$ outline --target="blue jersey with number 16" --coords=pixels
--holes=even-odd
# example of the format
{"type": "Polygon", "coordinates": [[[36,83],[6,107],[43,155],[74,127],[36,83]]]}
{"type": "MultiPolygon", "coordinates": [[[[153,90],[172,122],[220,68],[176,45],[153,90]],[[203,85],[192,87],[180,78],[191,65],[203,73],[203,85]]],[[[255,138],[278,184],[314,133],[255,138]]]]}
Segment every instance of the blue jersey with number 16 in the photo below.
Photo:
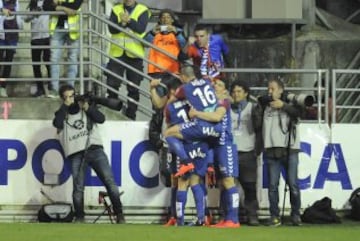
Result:
{"type": "Polygon", "coordinates": [[[177,99],[185,99],[189,102],[192,107],[199,111],[208,112],[213,112],[216,110],[218,102],[215,92],[214,88],[212,86],[210,81],[205,79],[195,79],[178,88],[175,94],[177,99]]]}

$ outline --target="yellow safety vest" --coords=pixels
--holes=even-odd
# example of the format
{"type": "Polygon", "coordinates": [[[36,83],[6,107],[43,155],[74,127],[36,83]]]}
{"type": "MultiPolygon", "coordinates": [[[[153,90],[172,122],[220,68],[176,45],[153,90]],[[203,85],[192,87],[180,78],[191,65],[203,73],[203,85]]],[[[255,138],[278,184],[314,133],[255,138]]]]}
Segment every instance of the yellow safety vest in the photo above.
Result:
{"type": "MultiPolygon", "coordinates": [[[[132,58],[145,57],[145,52],[144,47],[141,42],[122,32],[118,33],[112,34],[111,39],[117,43],[117,44],[110,43],[110,56],[115,57],[121,57],[125,51],[127,56],[132,58]],[[126,51],[122,48],[117,45],[123,46],[128,49],[133,52],[126,51]]],[[[130,18],[137,21],[140,15],[147,11],[150,18],[151,14],[145,5],[138,3],[137,4],[134,9],[130,14],[130,18]]],[[[125,12],[124,4],[118,4],[113,7],[113,11],[118,18],[119,20],[121,15],[125,12]]],[[[128,28],[128,31],[142,39],[146,34],[146,32],[140,34],[133,31],[128,28]]]]}
{"type": "MultiPolygon", "coordinates": [[[[69,31],[69,33],[70,39],[75,40],[77,40],[78,39],[80,35],[79,30],[80,26],[79,23],[80,17],[79,15],[76,15],[72,16],[68,16],[68,20],[67,20],[69,31]]],[[[50,26],[49,27],[51,36],[53,34],[56,28],[58,21],[59,16],[57,15],[53,15],[54,16],[51,16],[50,26]]],[[[60,4],[62,2],[67,2],[72,3],[76,0],[59,0],[60,4]]],[[[80,11],[80,10],[81,9],[77,10],[80,11]]]]}

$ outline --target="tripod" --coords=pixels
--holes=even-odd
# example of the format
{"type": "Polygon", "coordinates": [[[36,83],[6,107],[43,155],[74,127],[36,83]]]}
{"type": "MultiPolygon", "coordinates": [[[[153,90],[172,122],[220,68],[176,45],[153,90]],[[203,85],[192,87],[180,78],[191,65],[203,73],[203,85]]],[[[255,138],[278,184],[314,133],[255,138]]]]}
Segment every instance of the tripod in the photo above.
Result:
{"type": "MultiPolygon", "coordinates": [[[[112,225],[115,221],[116,223],[116,218],[113,211],[112,205],[107,202],[106,197],[108,197],[108,193],[104,191],[99,191],[98,202],[99,204],[103,204],[104,208],[104,211],[100,214],[97,217],[93,222],[94,223],[95,223],[99,220],[101,216],[105,215],[107,213],[108,216],[111,223],[112,225]]],[[[125,192],[123,191],[118,195],[120,196],[125,192]]]]}
{"type": "Polygon", "coordinates": [[[286,153],[286,164],[285,166],[286,174],[284,188],[284,192],[282,208],[281,221],[282,224],[284,224],[285,214],[285,207],[286,195],[287,191],[290,191],[289,183],[288,179],[289,167],[290,151],[291,140],[291,136],[293,125],[292,121],[291,119],[288,125],[288,143],[286,153]]]}

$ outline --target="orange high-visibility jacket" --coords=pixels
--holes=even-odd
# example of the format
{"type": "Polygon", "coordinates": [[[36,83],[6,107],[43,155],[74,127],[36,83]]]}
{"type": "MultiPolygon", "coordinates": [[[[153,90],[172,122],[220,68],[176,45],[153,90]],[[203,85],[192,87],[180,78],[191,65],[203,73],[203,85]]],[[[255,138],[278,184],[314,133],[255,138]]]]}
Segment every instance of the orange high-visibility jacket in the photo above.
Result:
{"type": "MultiPolygon", "coordinates": [[[[158,32],[153,39],[153,44],[158,47],[162,49],[172,55],[177,57],[179,55],[181,48],[176,37],[174,33],[163,34],[158,32]]],[[[168,71],[174,73],[179,73],[179,63],[171,58],[151,48],[149,51],[149,60],[154,62],[161,66],[168,71]]],[[[148,73],[155,73],[164,72],[164,70],[160,69],[150,63],[148,66],[148,73]]]]}

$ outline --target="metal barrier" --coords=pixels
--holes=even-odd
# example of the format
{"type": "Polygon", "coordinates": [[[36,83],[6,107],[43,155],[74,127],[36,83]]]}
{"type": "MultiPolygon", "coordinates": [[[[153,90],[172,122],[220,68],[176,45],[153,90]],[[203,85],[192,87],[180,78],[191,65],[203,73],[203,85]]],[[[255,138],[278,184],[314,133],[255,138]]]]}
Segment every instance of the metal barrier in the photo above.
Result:
{"type": "MultiPolygon", "coordinates": [[[[80,35],[79,39],[80,43],[78,66],[79,66],[78,77],[75,81],[80,83],[79,84],[80,95],[85,92],[85,81],[97,83],[97,84],[106,89],[117,93],[122,101],[128,100],[136,104],[141,108],[138,109],[149,116],[153,113],[153,109],[121,94],[119,90],[116,90],[107,85],[101,80],[97,79],[97,77],[101,77],[103,72],[119,79],[124,83],[130,85],[139,90],[140,94],[146,98],[150,98],[149,90],[145,90],[135,85],[122,76],[120,76],[110,71],[104,67],[108,59],[110,59],[141,75],[145,79],[150,80],[152,77],[115,58],[113,58],[107,53],[104,50],[109,43],[114,44],[123,49],[135,55],[136,53],[118,44],[110,37],[106,36],[106,26],[110,26],[129,35],[130,37],[135,38],[145,46],[156,50],[176,61],[177,57],[138,37],[129,31],[113,23],[104,15],[102,17],[95,13],[83,11],[79,12],[80,20],[80,35]],[[107,25],[102,28],[105,32],[101,33],[96,31],[93,29],[84,29],[86,19],[89,20],[86,26],[100,24],[107,25]],[[100,39],[100,48],[93,44],[95,38],[100,39]],[[97,76],[92,75],[95,67],[101,74],[97,76]],[[89,73],[86,78],[84,66],[87,66],[89,73]],[[100,63],[96,61],[96,54],[100,55],[100,63]],[[106,40],[106,44],[102,43],[106,40]],[[87,57],[88,61],[84,61],[87,57]]],[[[0,65],[12,65],[55,64],[59,64],[64,66],[72,64],[65,61],[55,63],[51,62],[28,62],[21,61],[17,62],[0,62],[0,65]]],[[[46,15],[64,15],[64,12],[45,12],[47,11],[37,12],[20,11],[13,13],[16,15],[37,15],[41,14],[46,15]]],[[[52,79],[46,78],[39,79],[37,78],[26,78],[26,80],[22,78],[7,78],[6,81],[48,81],[52,79]]],[[[32,46],[16,46],[17,49],[51,48],[51,46],[32,46]]],[[[158,64],[140,56],[146,63],[147,63],[155,66],[165,72],[168,71],[158,64]]],[[[32,30],[6,30],[6,32],[16,32],[20,34],[32,33],[32,30]]],[[[70,79],[61,77],[58,81],[69,81],[70,79]]],[[[60,49],[69,49],[73,47],[63,46],[60,49]]],[[[0,49],[7,49],[7,46],[0,46],[0,49]]],[[[167,72],[171,75],[178,77],[173,73],[167,72]]],[[[48,32],[46,29],[44,32],[48,32]]]]}
{"type": "Polygon", "coordinates": [[[335,111],[332,112],[332,123],[337,123],[338,119],[343,123],[359,123],[360,119],[360,70],[350,69],[333,69],[332,72],[332,104],[335,111]],[[345,74],[343,76],[337,77],[341,74],[345,74]],[[353,77],[348,78],[350,74],[353,77]]]}
{"type": "MultiPolygon", "coordinates": [[[[117,93],[122,101],[130,101],[140,106],[139,110],[149,116],[154,112],[151,107],[122,95],[120,91],[112,88],[105,83],[103,74],[112,75],[121,80],[123,83],[131,85],[139,90],[140,94],[147,99],[151,97],[148,89],[143,89],[139,86],[136,86],[122,76],[120,76],[108,70],[105,66],[108,60],[111,59],[120,64],[138,73],[145,79],[150,80],[151,76],[143,72],[139,71],[117,59],[111,57],[107,52],[107,47],[110,43],[114,44],[127,51],[132,52],[131,50],[119,45],[106,34],[107,25],[113,27],[135,38],[145,46],[154,49],[175,60],[176,57],[138,37],[127,30],[113,23],[104,15],[100,16],[96,13],[83,11],[79,13],[80,17],[80,48],[78,66],[79,64],[79,76],[76,80],[79,84],[80,93],[85,93],[85,82],[89,82],[88,90],[92,90],[92,83],[96,83],[100,87],[117,93]],[[85,26],[102,26],[97,29],[85,28],[85,26]],[[96,29],[102,30],[103,32],[96,31],[96,29]]],[[[328,103],[329,99],[329,71],[324,69],[266,69],[252,68],[246,69],[236,68],[225,68],[220,71],[227,73],[275,74],[274,73],[287,75],[302,74],[314,74],[318,83],[318,87],[308,86],[305,87],[300,85],[296,86],[287,85],[287,89],[293,91],[314,91],[319,97],[324,92],[326,98],[323,104],[318,97],[317,106],[317,122],[336,123],[335,111],[331,113],[333,118],[329,119],[329,106],[324,103],[328,103]],[[321,79],[325,79],[325,86],[321,86],[321,79]]],[[[332,88],[332,94],[337,97],[331,100],[334,107],[342,109],[359,109],[359,107],[348,105],[335,105],[339,99],[337,95],[339,91],[354,91],[346,87],[341,89],[337,88],[332,88]]],[[[55,63],[51,62],[28,62],[21,61],[9,63],[0,61],[0,65],[22,65],[45,64],[59,64],[65,66],[71,64],[65,61],[55,63]]],[[[333,70],[332,75],[332,83],[335,87],[337,74],[347,74],[351,73],[359,74],[358,70],[333,70]]],[[[15,15],[37,15],[41,14],[56,15],[63,15],[63,12],[27,12],[16,12],[15,15]]],[[[40,79],[27,77],[26,79],[22,78],[8,78],[7,81],[50,81],[49,77],[40,79]]],[[[50,46],[33,46],[29,45],[16,46],[16,49],[52,48],[50,46]]],[[[9,32],[18,32],[22,34],[32,33],[34,31],[28,30],[6,30],[9,32]]],[[[145,56],[144,61],[166,71],[160,65],[148,60],[145,56]]],[[[253,86],[254,90],[264,91],[266,87],[253,86]]],[[[66,81],[70,79],[61,77],[58,81],[66,81]]],[[[62,46],[61,49],[68,49],[73,47],[62,46]]],[[[6,49],[6,46],[0,46],[0,49],[6,49]]],[[[356,112],[356,116],[360,115],[356,112]]]]}
{"type": "MultiPolygon", "coordinates": [[[[328,103],[329,99],[329,70],[323,69],[270,69],[248,68],[244,69],[238,68],[225,68],[220,71],[227,73],[246,73],[257,74],[261,73],[268,74],[275,74],[290,75],[299,74],[315,74],[316,76],[317,85],[315,88],[314,86],[304,87],[299,85],[297,86],[291,83],[287,83],[286,78],[285,79],[286,91],[291,91],[295,93],[304,91],[308,91],[315,92],[316,90],[316,95],[320,97],[323,92],[325,93],[325,100],[322,104],[321,98],[317,98],[317,101],[315,105],[317,109],[317,122],[322,123],[324,122],[330,124],[329,114],[329,106],[324,103],[328,103]],[[325,78],[325,86],[321,86],[321,80],[325,78]],[[322,109],[325,109],[323,114],[322,109]]],[[[251,82],[248,82],[251,87],[251,89],[261,91],[267,90],[263,82],[262,87],[252,85],[251,82]]],[[[307,119],[303,121],[308,121],[307,119]]],[[[294,77],[297,78],[297,76],[294,77]]]]}

